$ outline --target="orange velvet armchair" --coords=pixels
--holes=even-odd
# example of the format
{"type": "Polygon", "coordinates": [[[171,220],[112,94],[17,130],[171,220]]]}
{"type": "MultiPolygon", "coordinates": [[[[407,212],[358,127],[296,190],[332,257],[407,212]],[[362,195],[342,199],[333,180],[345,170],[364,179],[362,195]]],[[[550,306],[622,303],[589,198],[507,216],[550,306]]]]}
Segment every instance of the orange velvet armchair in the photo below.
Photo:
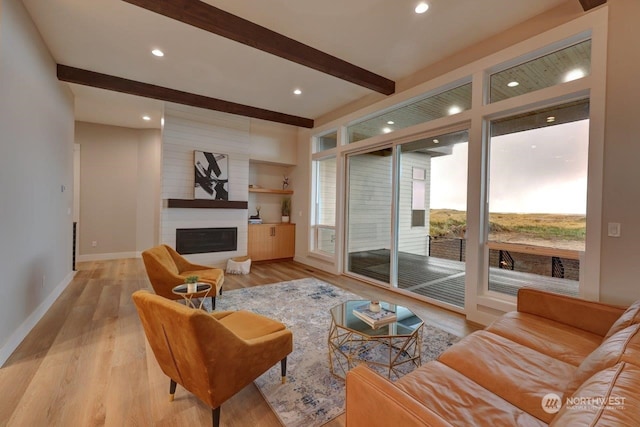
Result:
{"type": "Polygon", "coordinates": [[[215,291],[211,294],[213,308],[215,309],[215,296],[221,293],[222,286],[224,281],[224,273],[222,269],[193,264],[177,253],[174,249],[167,245],[160,245],[144,251],[142,256],[148,277],[156,294],[169,299],[181,299],[181,296],[172,293],[172,289],[176,286],[184,283],[187,276],[198,276],[198,281],[211,284],[215,291]]]}
{"type": "Polygon", "coordinates": [[[279,361],[281,365],[282,383],[286,377],[286,359],[293,347],[293,333],[279,322],[248,311],[227,311],[210,313],[190,308],[144,290],[133,293],[133,298],[149,344],[161,369],[170,379],[170,400],[172,400],[178,383],[212,408],[213,426],[218,427],[220,419],[220,408],[223,403],[279,361]]]}

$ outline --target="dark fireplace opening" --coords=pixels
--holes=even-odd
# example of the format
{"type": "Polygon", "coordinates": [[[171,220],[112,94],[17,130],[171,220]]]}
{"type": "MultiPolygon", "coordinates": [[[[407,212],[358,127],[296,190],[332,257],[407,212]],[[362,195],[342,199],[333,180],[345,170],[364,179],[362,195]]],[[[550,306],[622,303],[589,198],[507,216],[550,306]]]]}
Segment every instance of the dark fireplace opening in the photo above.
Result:
{"type": "Polygon", "coordinates": [[[202,228],[176,229],[176,251],[181,254],[191,254],[217,252],[232,251],[237,250],[237,228],[202,228]]]}

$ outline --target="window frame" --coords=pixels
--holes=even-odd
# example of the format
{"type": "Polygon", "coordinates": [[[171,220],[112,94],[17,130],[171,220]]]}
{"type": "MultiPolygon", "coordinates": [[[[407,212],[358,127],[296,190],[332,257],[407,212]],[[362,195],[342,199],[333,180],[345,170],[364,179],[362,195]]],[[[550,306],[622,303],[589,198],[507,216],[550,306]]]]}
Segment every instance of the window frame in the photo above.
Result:
{"type": "MultiPolygon", "coordinates": [[[[343,274],[342,257],[344,238],[344,207],[345,157],[347,153],[387,144],[395,145],[423,133],[440,133],[443,128],[464,127],[469,129],[469,148],[467,212],[467,277],[465,293],[465,312],[469,320],[485,324],[495,319],[497,314],[515,309],[515,299],[498,298],[485,292],[488,270],[484,268],[484,257],[486,202],[486,165],[489,121],[523,112],[587,97],[591,100],[590,117],[587,203],[587,223],[586,250],[581,259],[580,297],[592,300],[599,299],[600,257],[602,234],[602,204],[607,47],[608,6],[598,9],[492,54],[469,63],[409,89],[322,125],[310,132],[310,137],[338,128],[338,146],[326,154],[336,154],[337,168],[336,232],[337,246],[333,263],[328,269],[343,274]],[[487,102],[491,74],[574,44],[588,38],[592,40],[591,73],[583,78],[492,103],[487,102]],[[346,145],[346,127],[364,120],[436,93],[472,81],[472,104],[470,110],[373,137],[346,145]]],[[[312,153],[311,160],[325,153],[312,153]]]]}
{"type": "Polygon", "coordinates": [[[315,153],[312,160],[312,201],[310,221],[310,241],[309,249],[311,254],[326,259],[331,260],[335,260],[338,244],[338,239],[336,234],[335,236],[338,213],[337,202],[335,208],[336,212],[333,225],[320,223],[319,218],[320,214],[319,209],[320,209],[318,189],[318,173],[319,175],[318,163],[330,159],[335,159],[336,165],[336,173],[335,180],[336,194],[338,187],[337,175],[338,163],[338,159],[336,154],[332,154],[326,155],[327,152],[335,151],[333,149],[320,153],[315,153]],[[334,230],[334,253],[329,253],[318,248],[319,238],[319,229],[330,229],[334,230]],[[326,154],[321,156],[320,154],[326,154]]]}

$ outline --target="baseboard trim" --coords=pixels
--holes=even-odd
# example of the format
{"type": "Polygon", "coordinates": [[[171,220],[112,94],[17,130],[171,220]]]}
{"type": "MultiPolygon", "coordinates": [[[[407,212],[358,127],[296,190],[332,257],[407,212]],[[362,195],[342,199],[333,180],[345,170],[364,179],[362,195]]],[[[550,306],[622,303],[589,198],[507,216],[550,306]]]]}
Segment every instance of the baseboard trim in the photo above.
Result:
{"type": "Polygon", "coordinates": [[[0,368],[4,364],[28,334],[42,318],[61,294],[71,282],[76,272],[72,270],[54,289],[47,297],[27,318],[16,330],[9,338],[5,344],[0,349],[0,368]]]}
{"type": "Polygon", "coordinates": [[[310,257],[303,257],[295,256],[292,260],[317,269],[323,271],[333,274],[340,275],[333,263],[330,263],[325,260],[320,258],[310,257]]]}
{"type": "Polygon", "coordinates": [[[476,323],[484,326],[488,326],[500,317],[499,315],[495,315],[487,313],[477,312],[467,314],[466,319],[468,321],[476,323]]]}
{"type": "Polygon", "coordinates": [[[132,258],[141,258],[141,251],[133,251],[131,252],[106,253],[98,254],[90,254],[82,255],[78,256],[77,261],[80,262],[99,261],[119,259],[132,258]]]}

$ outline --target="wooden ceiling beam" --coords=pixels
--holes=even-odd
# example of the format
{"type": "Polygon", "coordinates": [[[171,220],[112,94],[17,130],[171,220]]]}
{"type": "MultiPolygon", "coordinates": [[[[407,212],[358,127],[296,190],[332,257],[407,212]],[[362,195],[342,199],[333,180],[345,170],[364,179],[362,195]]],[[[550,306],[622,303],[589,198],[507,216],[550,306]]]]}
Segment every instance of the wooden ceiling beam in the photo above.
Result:
{"type": "Polygon", "coordinates": [[[348,62],[237,16],[198,0],[122,0],[126,2],[235,41],[350,82],[386,95],[394,94],[395,90],[395,82],[391,80],[348,62]]]}
{"type": "Polygon", "coordinates": [[[606,0],[579,0],[580,4],[581,4],[583,9],[585,12],[606,3],[608,1],[606,0]]]}
{"type": "Polygon", "coordinates": [[[306,128],[313,128],[314,123],[312,119],[291,115],[200,95],[118,77],[59,64],[57,64],[57,76],[59,80],[128,94],[207,109],[275,122],[306,128]]]}

